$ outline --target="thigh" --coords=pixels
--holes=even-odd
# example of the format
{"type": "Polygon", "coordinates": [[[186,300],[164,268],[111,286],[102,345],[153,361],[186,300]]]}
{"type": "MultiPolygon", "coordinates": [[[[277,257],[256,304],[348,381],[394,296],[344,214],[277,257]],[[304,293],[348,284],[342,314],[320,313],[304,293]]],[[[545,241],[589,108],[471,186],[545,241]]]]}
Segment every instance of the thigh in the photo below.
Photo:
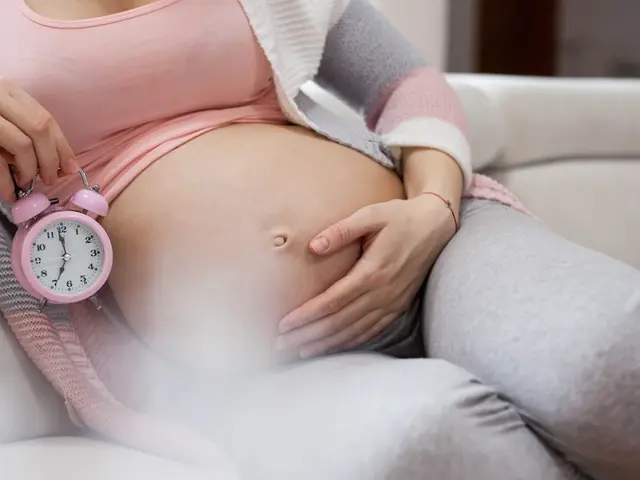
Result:
{"type": "Polygon", "coordinates": [[[334,479],[365,480],[436,478],[442,480],[478,479],[567,480],[576,478],[567,464],[549,452],[529,430],[512,407],[498,398],[494,390],[482,384],[467,372],[444,361],[419,359],[399,360],[372,354],[349,354],[326,358],[273,372],[226,396],[209,426],[218,444],[228,450],[247,478],[294,480],[334,479]]]}
{"type": "Polygon", "coordinates": [[[640,462],[636,454],[640,447],[640,339],[640,272],[618,261],[568,242],[535,220],[499,204],[474,200],[464,206],[461,230],[440,257],[429,278],[424,309],[424,335],[429,356],[443,358],[462,366],[496,388],[514,403],[529,423],[571,458],[593,472],[608,472],[607,478],[640,478],[640,462]]]}

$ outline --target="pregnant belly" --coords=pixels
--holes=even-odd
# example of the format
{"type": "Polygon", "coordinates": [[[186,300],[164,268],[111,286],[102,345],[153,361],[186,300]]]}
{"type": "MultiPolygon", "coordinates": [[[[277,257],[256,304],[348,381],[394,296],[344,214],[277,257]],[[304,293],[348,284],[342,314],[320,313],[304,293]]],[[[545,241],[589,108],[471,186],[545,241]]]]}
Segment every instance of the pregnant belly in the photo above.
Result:
{"type": "Polygon", "coordinates": [[[160,159],[136,179],[112,204],[112,209],[103,223],[113,242],[115,261],[109,285],[126,319],[141,340],[158,353],[188,367],[221,370],[270,366],[285,359],[274,354],[273,346],[278,322],[285,314],[327,288],[351,268],[360,255],[360,244],[322,260],[310,254],[307,242],[326,227],[367,205],[404,196],[398,176],[361,154],[296,127],[264,125],[234,125],[205,134],[160,159]]]}

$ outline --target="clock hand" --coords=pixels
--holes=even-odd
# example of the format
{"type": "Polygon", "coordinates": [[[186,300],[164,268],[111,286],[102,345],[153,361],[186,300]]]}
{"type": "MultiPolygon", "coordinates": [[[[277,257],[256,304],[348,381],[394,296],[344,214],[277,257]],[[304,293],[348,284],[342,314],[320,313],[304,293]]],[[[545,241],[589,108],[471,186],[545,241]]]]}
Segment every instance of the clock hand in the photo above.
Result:
{"type": "Polygon", "coordinates": [[[59,271],[58,277],[57,277],[55,281],[55,285],[57,285],[57,284],[65,270],[66,261],[63,261],[63,262],[59,271]]]}
{"type": "Polygon", "coordinates": [[[62,264],[60,268],[58,276],[55,280],[54,286],[55,285],[56,287],[58,283],[65,270],[66,264],[68,260],[69,255],[65,253],[65,254],[62,258],[62,264]]]}
{"type": "Polygon", "coordinates": [[[66,239],[62,236],[61,229],[59,228],[57,228],[58,233],[58,237],[63,249],[63,255],[65,255],[66,256],[68,254],[66,248],[66,239]]]}

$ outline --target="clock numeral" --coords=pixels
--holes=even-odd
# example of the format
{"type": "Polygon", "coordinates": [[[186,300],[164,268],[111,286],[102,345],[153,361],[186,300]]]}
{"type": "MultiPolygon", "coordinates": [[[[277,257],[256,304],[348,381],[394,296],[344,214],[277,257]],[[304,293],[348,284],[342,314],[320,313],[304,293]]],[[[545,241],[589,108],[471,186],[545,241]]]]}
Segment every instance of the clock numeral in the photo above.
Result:
{"type": "Polygon", "coordinates": [[[69,279],[66,283],[66,285],[68,288],[72,288],[73,286],[73,282],[70,280],[69,279]]]}
{"type": "Polygon", "coordinates": [[[87,236],[85,239],[85,243],[88,244],[92,243],[92,242],[94,238],[94,236],[87,236]]]}
{"type": "Polygon", "coordinates": [[[55,238],[54,232],[46,232],[47,234],[47,239],[51,239],[55,238]]]}
{"type": "Polygon", "coordinates": [[[78,235],[80,234],[80,230],[79,227],[76,227],[75,230],[75,234],[78,235]]]}
{"type": "Polygon", "coordinates": [[[88,268],[93,271],[97,271],[98,270],[97,267],[95,267],[93,263],[91,263],[88,268]]]}
{"type": "Polygon", "coordinates": [[[48,271],[46,270],[42,270],[40,273],[41,277],[47,277],[48,275],[48,271]]]}
{"type": "Polygon", "coordinates": [[[81,275],[80,278],[81,281],[85,286],[88,282],[87,277],[85,275],[81,275]]]}
{"type": "Polygon", "coordinates": [[[37,265],[41,264],[42,260],[41,257],[37,257],[35,258],[34,259],[34,263],[37,265]]]}
{"type": "Polygon", "coordinates": [[[38,251],[42,251],[46,250],[46,245],[44,244],[39,244],[36,246],[37,250],[38,251]]]}
{"type": "Polygon", "coordinates": [[[93,249],[92,251],[91,249],[91,255],[92,257],[96,257],[96,256],[100,255],[101,252],[98,250],[97,249],[93,249]]]}
{"type": "Polygon", "coordinates": [[[52,282],[52,284],[54,287],[57,286],[58,280],[59,279],[53,279],[52,282]]]}
{"type": "Polygon", "coordinates": [[[62,233],[67,233],[67,226],[63,225],[57,227],[59,233],[64,234],[62,233]]]}

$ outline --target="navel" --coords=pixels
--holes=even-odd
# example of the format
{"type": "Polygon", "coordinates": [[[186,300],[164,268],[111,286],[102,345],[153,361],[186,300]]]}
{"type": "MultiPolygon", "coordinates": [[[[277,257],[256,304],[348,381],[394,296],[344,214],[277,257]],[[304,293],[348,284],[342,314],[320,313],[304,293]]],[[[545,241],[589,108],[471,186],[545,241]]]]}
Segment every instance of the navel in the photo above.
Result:
{"type": "Polygon", "coordinates": [[[289,240],[289,238],[287,234],[282,233],[278,233],[273,236],[273,246],[276,248],[282,248],[286,246],[289,240]]]}

